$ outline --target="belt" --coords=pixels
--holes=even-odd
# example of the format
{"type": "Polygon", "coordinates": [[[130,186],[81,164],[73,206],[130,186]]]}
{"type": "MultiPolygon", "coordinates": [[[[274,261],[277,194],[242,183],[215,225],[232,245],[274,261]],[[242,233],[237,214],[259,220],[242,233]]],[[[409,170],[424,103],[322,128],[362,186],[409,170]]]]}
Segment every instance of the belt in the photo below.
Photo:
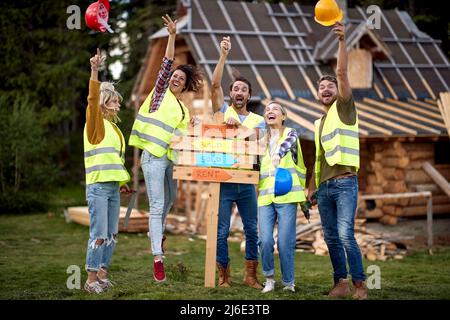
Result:
{"type": "Polygon", "coordinates": [[[354,173],[344,173],[346,174],[342,174],[334,177],[328,180],[334,180],[332,179],[336,180],[350,177],[355,176],[357,175],[354,173]]]}
{"type": "Polygon", "coordinates": [[[345,173],[340,175],[339,175],[322,182],[320,185],[324,184],[322,183],[330,182],[330,181],[342,179],[351,177],[356,176],[358,176],[354,173],[345,173]]]}

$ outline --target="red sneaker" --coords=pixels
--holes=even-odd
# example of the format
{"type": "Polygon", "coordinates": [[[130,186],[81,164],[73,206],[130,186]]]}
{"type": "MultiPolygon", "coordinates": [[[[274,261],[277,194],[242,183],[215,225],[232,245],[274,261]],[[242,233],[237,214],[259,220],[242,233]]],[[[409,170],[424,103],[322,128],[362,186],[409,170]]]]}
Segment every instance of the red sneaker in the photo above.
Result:
{"type": "Polygon", "coordinates": [[[162,282],[166,280],[166,277],[164,269],[163,261],[154,261],[153,278],[154,276],[155,281],[160,282],[162,282]]]}

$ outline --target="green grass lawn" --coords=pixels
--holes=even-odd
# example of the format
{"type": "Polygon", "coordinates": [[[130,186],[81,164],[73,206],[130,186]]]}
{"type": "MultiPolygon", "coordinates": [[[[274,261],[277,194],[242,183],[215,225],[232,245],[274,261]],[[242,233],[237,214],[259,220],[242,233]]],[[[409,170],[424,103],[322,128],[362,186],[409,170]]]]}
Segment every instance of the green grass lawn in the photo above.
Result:
{"type": "MultiPolygon", "coordinates": [[[[322,257],[307,253],[296,253],[296,275],[297,293],[282,292],[280,285],[275,292],[263,295],[257,290],[242,285],[242,277],[244,257],[239,250],[239,243],[230,243],[231,270],[234,283],[232,289],[203,288],[205,241],[194,237],[169,235],[167,243],[166,265],[168,281],[159,284],[152,281],[150,246],[146,236],[142,234],[121,234],[113,259],[111,270],[112,278],[117,284],[114,289],[100,296],[87,294],[77,289],[67,289],[66,280],[71,275],[66,272],[70,265],[80,266],[82,285],[86,278],[84,270],[85,254],[89,228],[71,223],[67,224],[60,212],[52,216],[41,214],[21,216],[6,215],[0,216],[0,299],[194,299],[329,299],[322,294],[331,286],[331,265],[328,257],[322,257]]],[[[450,299],[450,248],[438,248],[432,257],[425,252],[414,252],[401,261],[372,262],[364,261],[365,269],[371,264],[377,264],[381,271],[381,290],[372,289],[369,293],[371,299],[450,299]]],[[[275,279],[280,280],[278,256],[276,262],[277,273],[275,279]]]]}
{"type": "MultiPolygon", "coordinates": [[[[330,289],[332,271],[329,258],[301,252],[296,254],[295,266],[297,293],[282,292],[281,288],[278,256],[276,256],[276,280],[278,281],[276,291],[264,295],[242,284],[244,264],[244,256],[239,249],[239,243],[229,243],[233,288],[204,288],[204,269],[205,241],[194,237],[179,235],[168,235],[165,264],[168,281],[156,284],[152,277],[152,260],[149,241],[144,234],[121,234],[113,258],[110,272],[111,278],[117,284],[112,290],[101,295],[90,295],[81,290],[67,288],[66,283],[71,274],[66,273],[70,265],[79,266],[81,273],[81,287],[86,279],[84,268],[86,249],[89,231],[87,227],[71,223],[66,223],[63,214],[63,208],[68,206],[85,205],[84,188],[78,186],[71,188],[63,188],[53,195],[51,214],[15,215],[0,215],[0,299],[166,299],[171,300],[194,299],[246,300],[263,299],[279,300],[298,299],[328,299],[323,293],[330,289]]],[[[369,291],[369,299],[450,299],[450,248],[435,248],[435,254],[430,257],[426,251],[411,252],[404,260],[376,261],[377,262],[364,261],[365,268],[373,264],[380,268],[381,276],[381,289],[373,289],[369,291]]],[[[259,266],[259,279],[263,280],[259,266]]]]}

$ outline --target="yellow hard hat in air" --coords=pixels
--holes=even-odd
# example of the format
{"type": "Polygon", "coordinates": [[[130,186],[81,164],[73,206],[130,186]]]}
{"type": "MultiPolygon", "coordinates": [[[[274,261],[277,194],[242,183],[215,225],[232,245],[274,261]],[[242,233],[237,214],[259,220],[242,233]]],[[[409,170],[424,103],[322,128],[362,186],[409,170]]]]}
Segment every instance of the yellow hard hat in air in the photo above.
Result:
{"type": "Polygon", "coordinates": [[[315,21],[322,25],[327,26],[334,25],[337,21],[341,21],[343,17],[343,12],[339,7],[335,0],[319,0],[315,7],[315,18],[314,16],[315,21]]]}

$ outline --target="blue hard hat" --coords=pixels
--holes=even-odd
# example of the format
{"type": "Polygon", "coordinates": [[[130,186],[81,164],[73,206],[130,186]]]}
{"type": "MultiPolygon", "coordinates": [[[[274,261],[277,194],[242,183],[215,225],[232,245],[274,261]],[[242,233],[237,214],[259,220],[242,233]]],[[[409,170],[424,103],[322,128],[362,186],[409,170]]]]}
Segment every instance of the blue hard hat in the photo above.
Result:
{"type": "Polygon", "coordinates": [[[277,168],[275,174],[275,181],[274,192],[275,196],[281,196],[286,194],[291,191],[292,187],[292,176],[288,169],[282,168],[277,168]]]}

